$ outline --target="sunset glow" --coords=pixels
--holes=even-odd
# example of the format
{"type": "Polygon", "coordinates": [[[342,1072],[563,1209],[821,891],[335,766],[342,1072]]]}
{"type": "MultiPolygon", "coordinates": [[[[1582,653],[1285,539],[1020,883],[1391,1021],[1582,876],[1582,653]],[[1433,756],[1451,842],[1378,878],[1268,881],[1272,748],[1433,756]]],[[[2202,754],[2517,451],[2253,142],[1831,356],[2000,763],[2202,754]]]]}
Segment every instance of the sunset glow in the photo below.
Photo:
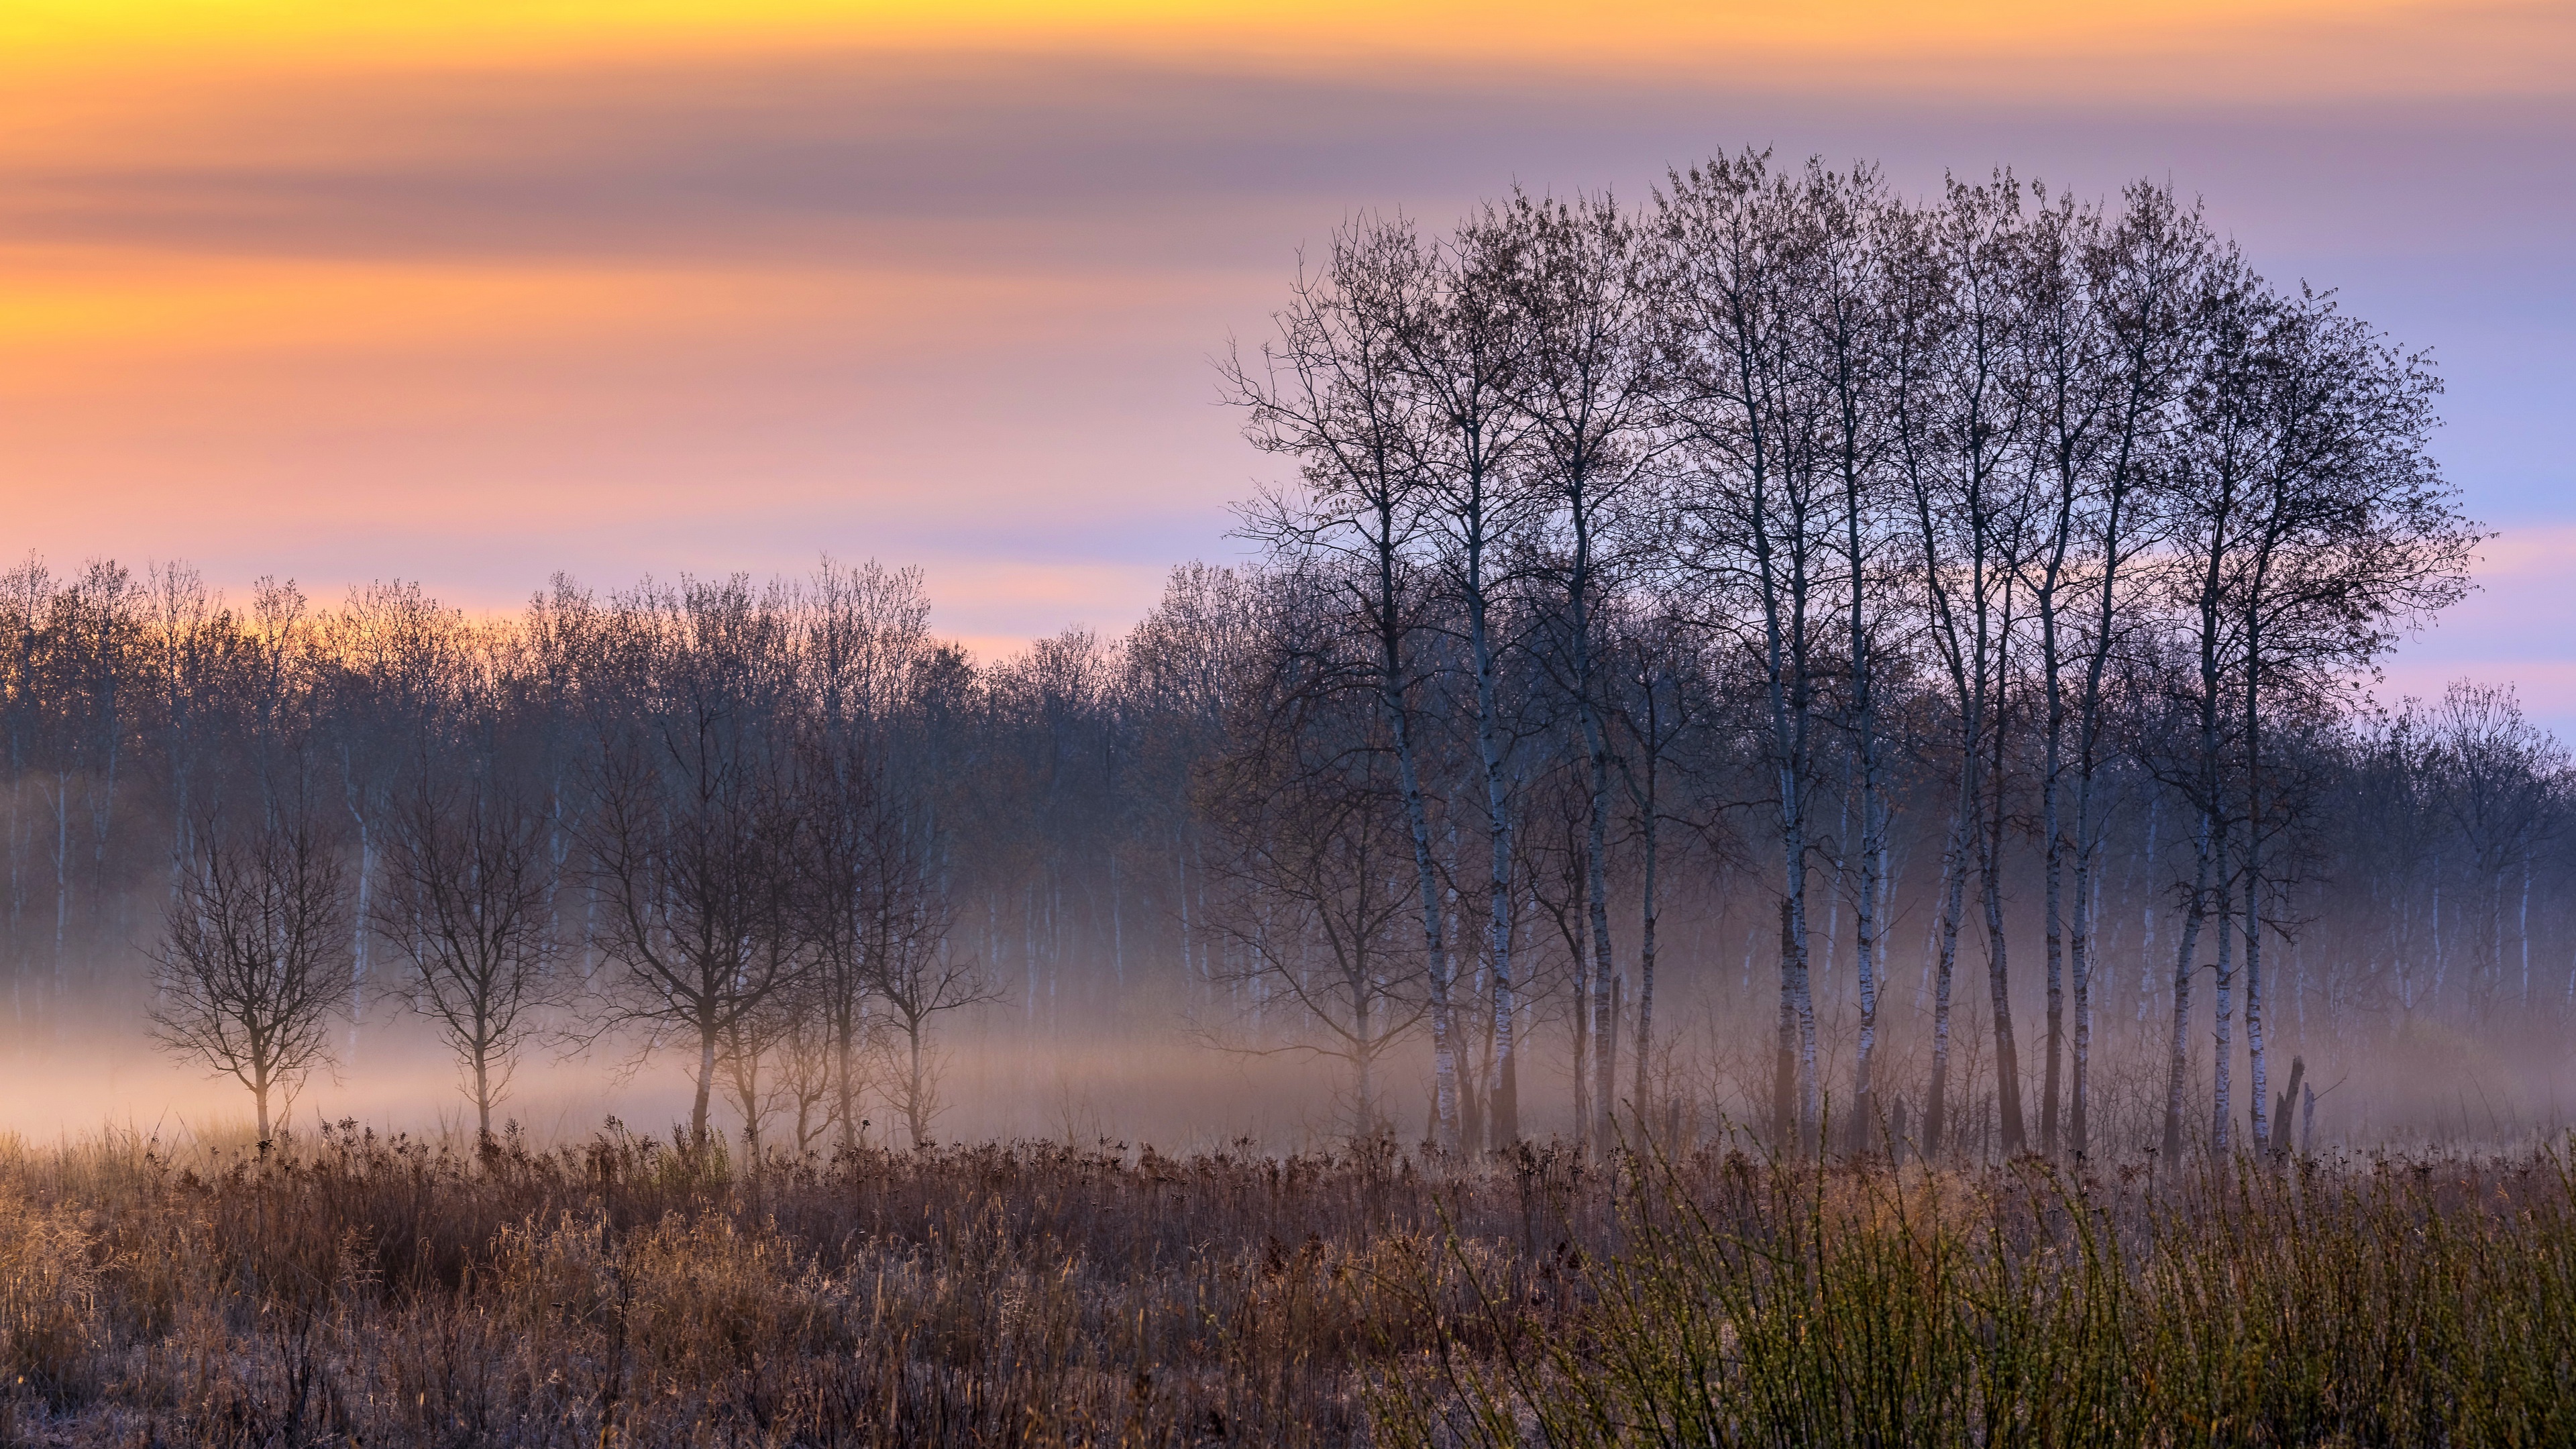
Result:
{"type": "Polygon", "coordinates": [[[2251,1444],[2576,1441],[2576,1130],[2576,0],[0,0],[0,1444],[781,1445],[2162,1442],[2199,1423],[2251,1444]]]}
{"type": "MultiPolygon", "coordinates": [[[[414,574],[479,607],[507,607],[556,566],[606,581],[649,570],[794,567],[817,542],[1009,587],[938,590],[947,626],[1000,647],[1074,617],[1104,624],[1133,615],[1170,559],[1226,551],[1224,505],[1263,477],[1210,399],[1204,358],[1257,327],[1296,251],[1354,208],[1400,206],[1434,217],[1512,185],[1642,187],[1668,163],[1747,142],[1884,158],[1906,186],[2002,162],[2100,191],[2133,174],[2173,174],[2288,270],[2357,248],[2402,272],[2419,219],[2489,206],[2506,252],[2547,245],[2565,204],[2446,160],[2444,136],[2565,136],[2576,27],[2560,5],[2376,3],[1631,4],[1609,11],[1515,4],[876,3],[472,0],[454,4],[23,0],[0,11],[0,472],[25,546],[53,556],[192,557],[231,587],[268,570],[324,580],[414,574]],[[2356,227],[2309,178],[2320,165],[2422,200],[2356,227]],[[2349,121],[2288,118],[2293,98],[2349,121]],[[465,542],[503,509],[505,539],[465,542]]],[[[2476,369],[2476,345],[2424,335],[2476,369]]]]}
{"type": "Polygon", "coordinates": [[[308,4],[257,0],[103,4],[32,0],[0,17],[6,71],[26,81],[130,72],[186,84],[255,72],[600,65],[829,48],[910,51],[1089,52],[1169,60],[1223,57],[1300,70],[1510,67],[1530,71],[1894,85],[1905,90],[2100,95],[2107,91],[2224,93],[2251,85],[2296,94],[2552,91],[2566,72],[2570,26],[2562,7],[2543,4],[2458,5],[2409,0],[2126,3],[2080,6],[2035,3],[1625,4],[1605,10],[1530,3],[1282,4],[1125,3],[940,5],[752,0],[743,4],[635,3],[308,4]]]}

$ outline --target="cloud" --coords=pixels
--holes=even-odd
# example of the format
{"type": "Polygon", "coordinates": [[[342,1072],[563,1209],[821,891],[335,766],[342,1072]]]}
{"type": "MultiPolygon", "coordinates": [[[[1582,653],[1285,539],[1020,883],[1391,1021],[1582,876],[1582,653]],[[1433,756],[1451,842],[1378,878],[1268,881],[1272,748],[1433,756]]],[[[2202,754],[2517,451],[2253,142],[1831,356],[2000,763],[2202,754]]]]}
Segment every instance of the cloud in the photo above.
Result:
{"type": "MultiPolygon", "coordinates": [[[[2444,456],[2480,516],[2563,522],[2576,316],[2564,292],[2564,238],[2576,228],[2576,100],[2528,93],[2286,105],[2271,100],[1888,93],[1851,74],[1706,80],[1506,69],[1069,54],[888,53],[847,46],[800,52],[301,72],[228,81],[217,74],[8,130],[0,149],[0,483],[12,500],[13,548],[192,557],[221,579],[292,572],[317,585],[397,573],[480,605],[509,606],[557,567],[605,582],[684,569],[803,569],[817,550],[931,564],[953,627],[987,641],[1047,633],[1072,616],[1112,628],[1150,596],[1164,560],[1227,552],[1225,504],[1277,469],[1236,443],[1204,363],[1230,336],[1258,337],[1295,258],[1354,210],[1403,208],[1436,224],[1514,184],[1643,192],[1668,164],[1744,144],[1881,160],[1908,189],[2003,162],[2095,194],[2143,173],[2201,193],[2267,272],[2328,282],[2410,344],[2437,344],[2453,384],[2444,456]]],[[[2447,627],[2404,657],[2430,660],[2465,634],[2447,627]]]]}
{"type": "Polygon", "coordinates": [[[2376,696],[2391,707],[2404,698],[2438,699],[2446,685],[2459,678],[2513,685],[2528,713],[2566,739],[2576,740],[2576,637],[2567,626],[2576,613],[2576,521],[2508,527],[2482,548],[2475,574],[2479,588],[2427,630],[2402,644],[2387,662],[2376,696]]]}
{"type": "Polygon", "coordinates": [[[2373,204],[2403,184],[2413,204],[2379,219],[2420,240],[2450,231],[2445,202],[2473,195],[2508,243],[2539,244],[2567,220],[2576,103],[2562,98],[2434,99],[2282,109],[2267,102],[2066,104],[1889,96],[1854,87],[1460,77],[1314,76],[1076,57],[851,53],[698,64],[397,74],[181,92],[143,119],[0,154],[0,225],[20,241],[226,254],[385,259],[678,258],[781,261],[835,254],[1008,266],[1035,257],[1086,267],[1163,268],[1245,255],[1248,217],[1276,226],[1394,197],[1450,206],[1520,181],[1561,186],[1651,182],[1662,166],[1746,142],[1888,158],[1922,184],[1941,168],[2009,162],[2094,184],[2190,162],[2195,186],[2255,176],[2300,212],[2373,204]]]}
{"type": "Polygon", "coordinates": [[[549,63],[866,48],[895,55],[1014,47],[1056,53],[1209,59],[1289,71],[1419,71],[1443,67],[1627,81],[1676,77],[1777,78],[1885,92],[2095,97],[2105,94],[2371,95],[2565,90],[2572,23],[2563,6],[2540,0],[2114,0],[2073,7],[2050,0],[1816,0],[1629,0],[1577,8],[1546,0],[1094,0],[722,0],[451,0],[438,6],[307,0],[19,0],[0,15],[0,63],[18,78],[161,70],[315,70],[549,63]]]}

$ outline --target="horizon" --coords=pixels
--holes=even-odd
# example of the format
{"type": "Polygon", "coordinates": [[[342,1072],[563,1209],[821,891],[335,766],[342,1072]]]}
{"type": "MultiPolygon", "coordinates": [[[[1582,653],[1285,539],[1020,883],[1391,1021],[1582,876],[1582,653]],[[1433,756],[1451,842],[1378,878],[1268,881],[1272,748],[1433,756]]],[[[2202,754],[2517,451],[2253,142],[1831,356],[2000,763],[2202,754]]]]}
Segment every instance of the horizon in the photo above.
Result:
{"type": "Polygon", "coordinates": [[[2449,387],[2435,448],[2471,517],[2496,530],[2473,597],[2390,658],[2384,697],[2433,695],[2454,676],[2516,685],[2534,717],[2576,735],[2576,646],[2546,624],[2576,603],[2555,562],[2576,552],[2567,409],[2576,318],[2560,253],[2576,190],[2576,22],[2551,6],[2137,6],[2073,17],[2024,6],[1632,9],[1608,25],[1517,6],[1461,27],[1454,7],[1224,11],[1185,6],[471,5],[441,11],[215,1],[14,8],[0,203],[0,472],[18,505],[9,556],[186,560],[236,596],[261,574],[296,578],[319,603],[365,580],[403,578],[475,613],[511,612],[556,569],[609,588],[649,575],[802,572],[820,552],[924,567],[942,631],[989,659],[1072,625],[1123,632],[1183,560],[1235,561],[1226,506],[1279,474],[1240,440],[1208,364],[1236,337],[1262,336],[1300,255],[1349,215],[1401,210],[1434,226],[1512,187],[1641,195],[1665,169],[1746,144],[1881,164],[1905,193],[2000,165],[2096,196],[2145,175],[2197,196],[2267,277],[2337,288],[2351,311],[2437,359],[2449,387]]]}
{"type": "Polygon", "coordinates": [[[2204,1423],[2265,1443],[2574,1442],[2576,1240],[2576,142],[2576,8],[2561,0],[1883,0],[1208,4],[1201,0],[10,0],[0,12],[0,990],[0,1443],[683,1444],[1746,1442],[2149,1442],[2204,1423]]]}

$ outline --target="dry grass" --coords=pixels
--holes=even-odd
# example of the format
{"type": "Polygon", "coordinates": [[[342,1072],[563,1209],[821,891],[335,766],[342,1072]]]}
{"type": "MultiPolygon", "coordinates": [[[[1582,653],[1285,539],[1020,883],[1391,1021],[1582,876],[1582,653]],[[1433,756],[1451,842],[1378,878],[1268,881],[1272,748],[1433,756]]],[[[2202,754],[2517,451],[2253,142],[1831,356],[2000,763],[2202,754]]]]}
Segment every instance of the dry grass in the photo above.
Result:
{"type": "MultiPolygon", "coordinates": [[[[16,1433],[40,1441],[221,1444],[1004,1443],[1351,1442],[1368,1436],[1367,1366],[1434,1341],[1438,1319],[1391,1302],[1377,1285],[1439,1272],[1443,1202],[1473,1201],[1486,1233],[1514,1237],[1567,1216],[1535,1172],[1528,1213],[1500,1223],[1493,1184],[1462,1193],[1383,1144],[1332,1156],[1197,1155],[1016,1145],[741,1165],[613,1129],[585,1146],[538,1152],[508,1141],[478,1155],[347,1126],[272,1150],[169,1154],[144,1141],[96,1141],[56,1153],[0,1152],[0,1350],[9,1357],[16,1433]]],[[[1525,1254],[1480,1247],[1460,1260],[1518,1284],[1525,1254]]]]}
{"type": "Polygon", "coordinates": [[[1544,1150],[1466,1169],[1374,1145],[1304,1158],[1016,1144],[746,1166],[612,1129],[585,1145],[539,1152],[509,1141],[477,1155],[346,1127],[260,1155],[106,1138],[46,1153],[0,1143],[0,1329],[8,1430],[23,1442],[236,1445],[1613,1442],[1823,1443],[2564,1442],[2576,1393],[2576,1197],[2552,1157],[2235,1169],[2178,1184],[2069,1178],[2033,1164],[1980,1173],[1774,1168],[1722,1152],[1627,1160],[1617,1174],[1544,1150]]]}
{"type": "Polygon", "coordinates": [[[1598,1299],[1530,1357],[1418,1359],[1389,1376],[1386,1439],[1408,1444],[1993,1445],[2550,1445],[2576,1443],[2576,1183],[2558,1154],[2201,1165],[2160,1184],[2141,1168],[2101,1176],[2064,1172],[2034,1159],[1971,1173],[1759,1165],[1743,1159],[1643,1162],[1622,1185],[1621,1250],[1587,1280],[1598,1299]]]}

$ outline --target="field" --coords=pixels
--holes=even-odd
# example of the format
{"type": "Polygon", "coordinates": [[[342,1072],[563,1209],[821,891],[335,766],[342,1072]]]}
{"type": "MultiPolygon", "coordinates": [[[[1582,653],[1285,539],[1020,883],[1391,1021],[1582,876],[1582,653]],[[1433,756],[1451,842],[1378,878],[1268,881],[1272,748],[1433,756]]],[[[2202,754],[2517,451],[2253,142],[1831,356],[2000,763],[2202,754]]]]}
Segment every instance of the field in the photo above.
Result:
{"type": "Polygon", "coordinates": [[[1540,1148],[1469,1166],[1378,1143],[1308,1157],[1031,1143],[750,1164],[609,1128],[587,1142],[542,1150],[509,1139],[476,1153],[344,1126],[266,1152],[115,1137],[0,1153],[0,1327],[8,1433],[17,1443],[280,1445],[1552,1443],[1969,1444],[2544,1444],[2576,1441],[2576,1189],[2560,1153],[2239,1163],[2154,1175],[2142,1161],[2076,1173],[2031,1161],[1973,1170],[1773,1164],[1717,1147],[1639,1151],[1602,1166],[1540,1148]]]}

